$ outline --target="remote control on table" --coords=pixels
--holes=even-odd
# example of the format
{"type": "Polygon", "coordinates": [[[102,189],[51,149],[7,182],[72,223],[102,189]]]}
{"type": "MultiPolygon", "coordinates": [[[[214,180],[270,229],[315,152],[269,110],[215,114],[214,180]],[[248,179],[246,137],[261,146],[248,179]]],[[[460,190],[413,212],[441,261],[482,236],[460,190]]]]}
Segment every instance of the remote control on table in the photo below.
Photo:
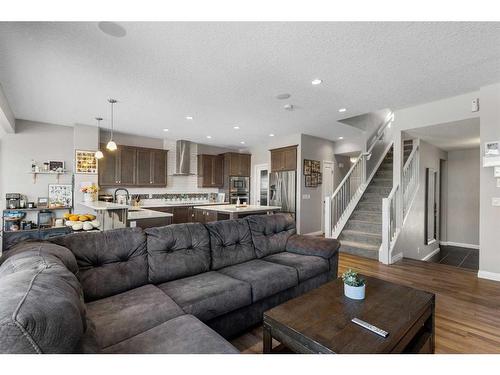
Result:
{"type": "Polygon", "coordinates": [[[351,321],[356,324],[377,334],[385,338],[386,337],[387,337],[389,333],[381,329],[362,320],[358,318],[353,318],[351,321]]]}

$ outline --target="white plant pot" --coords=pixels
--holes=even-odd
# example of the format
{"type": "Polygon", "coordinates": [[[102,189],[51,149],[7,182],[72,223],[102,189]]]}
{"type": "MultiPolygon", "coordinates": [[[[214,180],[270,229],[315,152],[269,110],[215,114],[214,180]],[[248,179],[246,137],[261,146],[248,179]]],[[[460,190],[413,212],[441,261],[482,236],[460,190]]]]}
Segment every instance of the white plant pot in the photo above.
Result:
{"type": "Polygon", "coordinates": [[[95,200],[95,194],[93,193],[83,193],[83,201],[86,202],[94,202],[95,200]]]}
{"type": "Polygon", "coordinates": [[[359,300],[363,300],[365,297],[365,286],[367,285],[360,286],[358,287],[350,286],[344,283],[344,292],[345,296],[351,299],[359,300]]]}

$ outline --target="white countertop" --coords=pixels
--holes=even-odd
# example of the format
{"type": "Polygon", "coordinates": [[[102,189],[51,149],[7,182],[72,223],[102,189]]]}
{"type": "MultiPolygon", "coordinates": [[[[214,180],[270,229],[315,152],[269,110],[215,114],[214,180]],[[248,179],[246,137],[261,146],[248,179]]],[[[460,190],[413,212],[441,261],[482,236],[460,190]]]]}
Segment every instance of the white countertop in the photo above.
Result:
{"type": "Polygon", "coordinates": [[[196,202],[187,202],[177,201],[179,202],[171,201],[162,201],[158,202],[151,202],[140,203],[140,207],[143,208],[167,207],[184,206],[197,206],[212,205],[216,204],[218,205],[222,205],[229,204],[223,202],[219,203],[209,202],[204,201],[196,202]]]}
{"type": "Polygon", "coordinates": [[[131,212],[130,210],[128,213],[127,219],[131,221],[145,219],[159,218],[166,217],[173,217],[173,214],[169,213],[150,210],[146,209],[142,209],[142,208],[138,210],[134,208],[131,212]]]}
{"type": "Polygon", "coordinates": [[[97,211],[104,210],[110,210],[127,209],[130,207],[127,205],[113,203],[101,201],[95,201],[93,202],[79,202],[77,203],[81,205],[97,211]]]}
{"type": "Polygon", "coordinates": [[[194,209],[200,209],[210,211],[215,211],[223,213],[242,213],[259,212],[274,211],[281,210],[281,206],[270,206],[248,205],[245,207],[236,207],[236,205],[212,205],[210,206],[195,206],[194,209]]]}

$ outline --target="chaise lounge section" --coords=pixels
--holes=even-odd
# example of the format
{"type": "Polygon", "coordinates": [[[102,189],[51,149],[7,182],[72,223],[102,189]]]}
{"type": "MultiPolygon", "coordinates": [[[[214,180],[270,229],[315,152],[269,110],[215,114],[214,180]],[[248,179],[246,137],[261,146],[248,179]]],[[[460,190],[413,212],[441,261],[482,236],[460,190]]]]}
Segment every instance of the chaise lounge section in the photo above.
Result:
{"type": "Polygon", "coordinates": [[[199,223],[179,224],[142,230],[138,228],[126,228],[102,232],[73,234],[54,238],[49,241],[25,241],[17,244],[4,253],[0,270],[0,353],[238,353],[236,349],[226,340],[261,322],[263,312],[337,277],[339,243],[335,240],[296,235],[294,219],[283,213],[216,222],[204,225],[199,223]]]}

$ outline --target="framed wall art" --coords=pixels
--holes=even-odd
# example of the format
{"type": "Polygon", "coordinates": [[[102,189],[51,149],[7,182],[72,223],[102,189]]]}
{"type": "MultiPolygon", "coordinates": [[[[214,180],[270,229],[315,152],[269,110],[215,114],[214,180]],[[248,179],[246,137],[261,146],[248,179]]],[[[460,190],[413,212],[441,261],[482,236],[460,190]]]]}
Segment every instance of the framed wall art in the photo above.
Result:
{"type": "Polygon", "coordinates": [[[304,159],[303,168],[303,173],[306,177],[307,176],[311,174],[311,162],[313,161],[306,159],[304,159]]]}
{"type": "Polygon", "coordinates": [[[48,184],[48,204],[49,208],[62,207],[73,207],[73,186],[70,184],[48,184]]]}
{"type": "Polygon", "coordinates": [[[80,174],[97,174],[98,170],[98,165],[97,160],[95,157],[95,151],[76,150],[75,161],[75,173],[80,174]]]}
{"type": "Polygon", "coordinates": [[[65,168],[65,164],[64,161],[56,161],[50,160],[52,161],[48,161],[48,170],[51,172],[64,172],[65,168]]]}

